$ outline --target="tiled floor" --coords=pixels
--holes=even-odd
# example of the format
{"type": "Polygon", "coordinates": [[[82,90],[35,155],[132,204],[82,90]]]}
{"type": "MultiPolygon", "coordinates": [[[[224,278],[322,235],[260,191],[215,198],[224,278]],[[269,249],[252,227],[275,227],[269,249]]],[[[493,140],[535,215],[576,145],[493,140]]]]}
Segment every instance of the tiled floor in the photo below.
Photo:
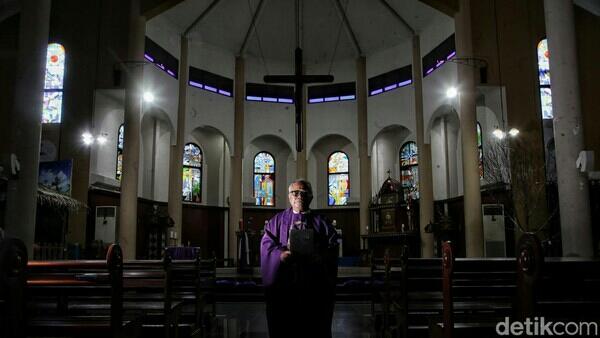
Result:
{"type": "MultiPolygon", "coordinates": [[[[217,320],[218,326],[212,333],[211,337],[228,338],[267,338],[267,325],[265,311],[265,305],[262,303],[219,303],[217,306],[217,320]]],[[[333,323],[332,327],[333,337],[338,338],[369,338],[374,336],[371,332],[373,331],[369,303],[337,303],[335,309],[333,323]]]]}

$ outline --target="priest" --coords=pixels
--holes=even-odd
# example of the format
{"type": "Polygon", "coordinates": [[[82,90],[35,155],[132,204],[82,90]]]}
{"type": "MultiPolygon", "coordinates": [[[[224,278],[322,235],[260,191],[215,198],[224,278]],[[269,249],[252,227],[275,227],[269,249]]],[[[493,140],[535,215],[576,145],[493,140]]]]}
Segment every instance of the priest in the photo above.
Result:
{"type": "Polygon", "coordinates": [[[309,206],[313,197],[310,182],[299,178],[289,185],[289,200],[291,207],[275,215],[265,226],[265,233],[261,242],[261,273],[265,288],[267,319],[270,338],[295,337],[331,337],[331,327],[334,307],[335,287],[337,272],[338,235],[331,223],[321,216],[311,212],[309,206]]]}

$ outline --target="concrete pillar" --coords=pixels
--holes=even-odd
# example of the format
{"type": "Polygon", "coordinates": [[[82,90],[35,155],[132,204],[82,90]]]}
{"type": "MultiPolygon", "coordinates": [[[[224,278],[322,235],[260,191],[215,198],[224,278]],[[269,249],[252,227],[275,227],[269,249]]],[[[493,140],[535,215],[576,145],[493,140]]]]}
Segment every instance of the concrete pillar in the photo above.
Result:
{"type": "Polygon", "coordinates": [[[371,159],[368,153],[368,120],[367,97],[366,57],[362,56],[356,60],[356,88],[357,110],[358,140],[358,149],[360,172],[360,235],[367,235],[367,226],[369,226],[370,220],[369,206],[371,199],[371,159]]]}
{"type": "Polygon", "coordinates": [[[422,71],[420,45],[420,39],[419,35],[414,35],[412,47],[413,71],[413,83],[415,99],[416,130],[418,154],[419,194],[419,225],[421,241],[421,253],[422,257],[433,257],[434,238],[432,233],[426,233],[425,230],[426,225],[433,221],[433,187],[431,149],[431,144],[426,142],[424,135],[423,100],[422,71]]]}
{"type": "MultiPolygon", "coordinates": [[[[13,116],[8,120],[10,135],[8,148],[11,153],[16,155],[21,169],[18,177],[8,180],[7,193],[5,227],[6,236],[21,239],[27,247],[31,258],[35,232],[40,144],[43,98],[46,58],[48,42],[51,1],[22,0],[19,29],[19,44],[13,110],[13,116]]],[[[10,167],[5,169],[10,172],[10,167]]]]}
{"type": "Polygon", "coordinates": [[[169,187],[168,200],[168,212],[174,223],[174,227],[177,234],[177,245],[181,244],[182,226],[182,168],[183,152],[185,143],[186,111],[188,80],[188,71],[189,67],[188,54],[188,40],[186,36],[182,35],[180,39],[180,56],[179,79],[178,108],[176,138],[176,143],[170,147],[169,187]]]}
{"type": "MultiPolygon", "coordinates": [[[[463,177],[464,193],[465,242],[466,245],[466,257],[483,257],[483,234],[481,202],[478,149],[477,145],[475,89],[475,68],[471,65],[459,62],[458,70],[459,110],[460,126],[462,138],[463,177]]],[[[470,0],[459,0],[460,8],[455,17],[455,33],[457,58],[473,58],[471,26],[470,0]]]]}
{"type": "Polygon", "coordinates": [[[585,149],[584,141],[580,97],[573,6],[572,1],[560,0],[544,0],[545,18],[550,62],[554,135],[556,150],[556,160],[563,256],[593,257],[593,250],[588,185],[588,181],[585,174],[580,172],[575,165],[579,152],[585,149]]]}
{"type": "MultiPolygon", "coordinates": [[[[307,150],[308,144],[306,136],[307,136],[307,111],[306,113],[307,106],[306,102],[307,94],[307,90],[306,86],[302,86],[301,90],[305,91],[303,97],[305,102],[302,102],[302,122],[303,126],[302,131],[302,137],[304,144],[303,150],[301,152],[297,152],[296,157],[296,178],[302,178],[307,179],[308,172],[307,171],[307,150]]],[[[288,206],[287,205],[287,199],[284,205],[288,206]]]]}
{"type": "Polygon", "coordinates": [[[242,217],[242,173],[244,114],[245,78],[244,59],[238,55],[235,62],[234,117],[234,140],[233,155],[231,158],[231,174],[230,197],[229,224],[229,239],[229,258],[237,258],[236,232],[238,228],[239,221],[242,217]]]}
{"type": "Polygon", "coordinates": [[[145,37],[145,20],[140,11],[140,0],[130,0],[129,26],[128,59],[126,63],[126,84],[124,126],[123,173],[121,181],[121,188],[118,239],[123,251],[124,259],[136,259],[136,253],[138,179],[140,144],[140,122],[142,111],[143,83],[143,60],[145,37]]]}

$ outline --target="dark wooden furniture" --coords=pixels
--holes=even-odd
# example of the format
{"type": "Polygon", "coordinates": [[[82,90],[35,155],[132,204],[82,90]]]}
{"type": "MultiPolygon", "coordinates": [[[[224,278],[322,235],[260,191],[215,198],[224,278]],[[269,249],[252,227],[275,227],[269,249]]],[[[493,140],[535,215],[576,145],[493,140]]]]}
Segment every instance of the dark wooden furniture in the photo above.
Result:
{"type": "Polygon", "coordinates": [[[21,330],[24,323],[24,295],[26,284],[26,270],[28,259],[27,250],[22,241],[13,238],[0,241],[0,333],[8,338],[17,337],[21,336],[21,330]]]}
{"type": "Polygon", "coordinates": [[[27,309],[25,334],[35,336],[78,336],[101,337],[111,336],[115,337],[136,336],[138,332],[139,314],[124,315],[123,306],[123,265],[121,249],[118,245],[114,244],[109,247],[105,261],[30,261],[27,265],[28,274],[26,291],[27,295],[27,309]],[[84,313],[73,313],[69,311],[69,303],[79,299],[86,299],[89,303],[98,300],[108,300],[108,310],[88,311],[84,313]]]}

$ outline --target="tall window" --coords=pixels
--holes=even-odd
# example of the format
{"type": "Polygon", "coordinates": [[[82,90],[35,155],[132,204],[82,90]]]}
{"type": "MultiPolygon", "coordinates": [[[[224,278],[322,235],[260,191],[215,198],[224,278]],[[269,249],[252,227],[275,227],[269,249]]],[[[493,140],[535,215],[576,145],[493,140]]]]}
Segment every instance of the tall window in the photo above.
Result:
{"type": "Polygon", "coordinates": [[[272,155],[267,152],[259,152],[254,159],[254,192],[255,204],[259,206],[274,206],[275,204],[274,198],[275,182],[275,161],[272,155]]]}
{"type": "Polygon", "coordinates": [[[477,141],[479,160],[479,172],[480,178],[483,178],[484,173],[483,160],[483,149],[482,130],[481,126],[479,122],[477,122],[477,141]]]}
{"type": "Polygon", "coordinates": [[[202,162],[202,152],[199,146],[193,143],[187,143],[184,148],[183,163],[183,182],[182,193],[184,202],[185,201],[201,203],[202,162]]]}
{"type": "Polygon", "coordinates": [[[547,43],[547,39],[544,39],[539,42],[537,47],[538,63],[539,85],[540,91],[541,111],[543,119],[553,119],[552,105],[551,86],[550,78],[549,53],[547,43]]]}
{"type": "Polygon", "coordinates": [[[538,81],[540,93],[540,98],[541,112],[543,131],[543,136],[545,148],[546,172],[546,180],[549,182],[556,182],[556,163],[554,151],[553,132],[553,118],[552,103],[551,82],[550,75],[549,52],[547,43],[547,39],[542,39],[537,46],[538,68],[538,81]]]}
{"type": "Polygon", "coordinates": [[[52,43],[48,45],[45,75],[45,81],[43,99],[43,104],[42,123],[60,123],[62,110],[63,91],[65,64],[65,50],[63,46],[57,43],[52,43]]]}
{"type": "Polygon", "coordinates": [[[349,196],[349,160],[347,154],[340,151],[338,151],[331,154],[328,159],[328,205],[331,206],[347,205],[349,196]]]}
{"type": "Polygon", "coordinates": [[[416,143],[411,141],[412,142],[407,142],[400,148],[400,159],[401,181],[405,200],[412,199],[419,199],[418,182],[419,182],[418,175],[418,151],[416,143]]]}
{"type": "Polygon", "coordinates": [[[116,170],[116,179],[120,181],[122,176],[122,167],[123,163],[122,162],[123,158],[124,134],[124,124],[121,124],[118,130],[117,141],[117,149],[116,170]]]}

